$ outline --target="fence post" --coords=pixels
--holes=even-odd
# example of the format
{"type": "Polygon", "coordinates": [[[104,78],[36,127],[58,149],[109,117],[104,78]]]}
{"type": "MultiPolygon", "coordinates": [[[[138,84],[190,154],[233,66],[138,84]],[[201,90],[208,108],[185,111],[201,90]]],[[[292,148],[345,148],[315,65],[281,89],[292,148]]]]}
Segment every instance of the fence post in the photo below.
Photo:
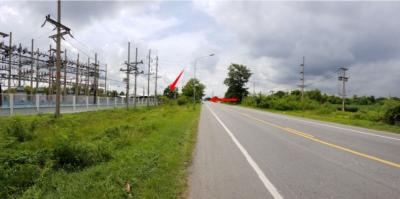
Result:
{"type": "Polygon", "coordinates": [[[96,110],[100,109],[99,108],[100,97],[96,97],[96,102],[95,100],[96,106],[96,110]]]}
{"type": "Polygon", "coordinates": [[[9,94],[9,114],[12,115],[13,115],[14,102],[14,98],[13,94],[9,94]]]}
{"type": "Polygon", "coordinates": [[[35,94],[36,102],[36,109],[39,114],[40,111],[40,96],[37,94],[35,94]]]}
{"type": "Polygon", "coordinates": [[[109,105],[109,97],[107,95],[106,100],[106,104],[107,102],[106,106],[108,109],[109,105]]]}
{"type": "Polygon", "coordinates": [[[117,97],[114,97],[114,108],[116,108],[117,104],[117,97]]]}
{"type": "Polygon", "coordinates": [[[90,97],[86,96],[86,108],[89,109],[89,98],[90,97]]]}
{"type": "Polygon", "coordinates": [[[71,96],[73,97],[73,111],[77,110],[76,109],[76,96],[75,95],[71,96]]]}

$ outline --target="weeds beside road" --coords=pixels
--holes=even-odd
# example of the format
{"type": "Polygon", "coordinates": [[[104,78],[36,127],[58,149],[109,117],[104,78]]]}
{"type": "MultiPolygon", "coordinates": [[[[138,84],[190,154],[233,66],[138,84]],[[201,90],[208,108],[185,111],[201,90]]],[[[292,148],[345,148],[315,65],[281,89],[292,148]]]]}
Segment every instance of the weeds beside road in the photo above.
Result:
{"type": "Polygon", "coordinates": [[[194,110],[185,106],[170,105],[149,109],[127,110],[110,110],[62,115],[61,119],[55,119],[50,115],[46,115],[0,118],[0,198],[126,198],[129,194],[125,189],[126,183],[131,186],[131,195],[135,198],[178,198],[185,192],[186,182],[186,169],[190,161],[191,153],[194,144],[200,108],[194,110]]]}
{"type": "Polygon", "coordinates": [[[344,124],[385,131],[396,133],[400,133],[400,124],[398,123],[393,125],[387,124],[384,120],[385,115],[391,107],[399,106],[400,102],[392,100],[387,100],[381,104],[365,105],[352,105],[352,108],[356,108],[357,112],[343,112],[337,109],[338,105],[332,104],[317,104],[316,102],[310,103],[305,105],[305,110],[299,110],[300,108],[292,108],[294,104],[301,108],[301,104],[298,101],[294,100],[287,102],[283,102],[276,107],[274,103],[280,103],[279,99],[272,101],[271,105],[265,106],[261,103],[254,103],[247,98],[241,106],[249,107],[261,110],[290,115],[313,119],[344,124]],[[290,107],[285,109],[284,109],[280,107],[290,107]]]}

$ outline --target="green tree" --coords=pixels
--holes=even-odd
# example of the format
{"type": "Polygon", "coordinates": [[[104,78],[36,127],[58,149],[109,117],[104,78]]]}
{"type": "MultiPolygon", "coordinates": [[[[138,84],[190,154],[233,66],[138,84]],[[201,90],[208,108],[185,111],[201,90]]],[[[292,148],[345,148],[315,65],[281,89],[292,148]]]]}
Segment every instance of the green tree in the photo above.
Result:
{"type": "Polygon", "coordinates": [[[196,101],[200,101],[205,94],[204,93],[205,86],[203,84],[202,85],[198,79],[191,78],[182,89],[182,93],[183,95],[191,98],[192,100],[194,96],[194,89],[193,89],[195,86],[195,91],[196,101]]]}
{"type": "Polygon", "coordinates": [[[173,92],[171,92],[169,86],[165,88],[163,92],[163,96],[165,96],[169,98],[169,99],[176,98],[179,96],[178,88],[175,88],[173,92]]]}
{"type": "Polygon", "coordinates": [[[248,88],[246,87],[245,86],[249,79],[252,74],[248,68],[244,65],[236,64],[231,64],[228,68],[228,77],[224,80],[224,84],[228,86],[228,89],[226,93],[225,92],[225,97],[230,98],[234,97],[238,99],[240,103],[242,99],[242,98],[248,95],[248,88]]]}

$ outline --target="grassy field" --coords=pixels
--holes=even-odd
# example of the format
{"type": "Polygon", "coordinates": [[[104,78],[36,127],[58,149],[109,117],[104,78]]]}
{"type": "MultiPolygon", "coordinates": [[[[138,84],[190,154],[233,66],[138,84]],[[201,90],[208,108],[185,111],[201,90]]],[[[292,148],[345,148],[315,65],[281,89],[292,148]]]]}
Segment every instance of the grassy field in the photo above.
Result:
{"type": "Polygon", "coordinates": [[[178,198],[184,196],[186,187],[186,169],[190,161],[191,154],[195,141],[200,107],[193,111],[190,106],[163,106],[151,109],[127,110],[111,110],[70,114],[64,114],[58,121],[50,115],[26,116],[8,118],[0,117],[0,198],[148,198],[178,198]],[[131,187],[131,193],[126,192],[124,187],[128,183],[131,187]]]}
{"type": "Polygon", "coordinates": [[[379,119],[382,114],[381,106],[373,105],[371,106],[357,106],[361,110],[355,113],[349,112],[344,112],[338,111],[331,107],[325,107],[321,106],[321,108],[314,110],[307,110],[303,111],[299,110],[281,111],[272,109],[258,108],[251,106],[244,106],[246,107],[283,114],[301,117],[313,119],[318,120],[338,123],[343,124],[350,125],[372,129],[377,130],[386,131],[394,133],[400,133],[400,125],[389,125],[385,123],[379,119]]]}

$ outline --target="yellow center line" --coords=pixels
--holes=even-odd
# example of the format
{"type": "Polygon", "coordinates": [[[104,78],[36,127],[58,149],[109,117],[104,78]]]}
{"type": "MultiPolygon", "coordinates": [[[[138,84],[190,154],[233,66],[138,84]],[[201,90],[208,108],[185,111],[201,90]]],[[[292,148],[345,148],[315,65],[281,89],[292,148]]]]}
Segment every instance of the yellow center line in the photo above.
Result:
{"type": "Polygon", "coordinates": [[[292,134],[300,136],[305,138],[319,143],[339,150],[345,151],[352,154],[372,160],[388,165],[392,166],[396,168],[400,168],[400,164],[379,158],[379,157],[374,156],[359,152],[345,147],[338,145],[316,138],[312,135],[293,129],[276,124],[257,118],[245,113],[237,112],[239,111],[233,111],[240,114],[244,116],[257,121],[276,128],[283,130],[292,134]]]}

